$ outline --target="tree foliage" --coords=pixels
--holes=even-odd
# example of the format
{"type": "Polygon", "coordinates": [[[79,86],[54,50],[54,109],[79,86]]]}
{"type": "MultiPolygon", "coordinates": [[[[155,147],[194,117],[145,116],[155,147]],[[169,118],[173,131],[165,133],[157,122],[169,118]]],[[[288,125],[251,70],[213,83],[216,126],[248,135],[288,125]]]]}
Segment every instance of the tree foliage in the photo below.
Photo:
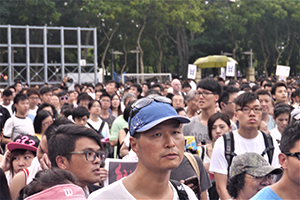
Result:
{"type": "MultiPolygon", "coordinates": [[[[288,0],[256,1],[242,0],[230,1],[208,0],[204,1],[194,0],[177,1],[165,0],[154,1],[150,0],[66,0],[62,1],[54,0],[14,0],[14,1],[0,1],[0,24],[25,25],[81,27],[96,27],[98,32],[97,36],[98,46],[98,62],[100,67],[111,70],[112,54],[112,49],[123,52],[123,55],[115,56],[116,72],[121,73],[125,71],[131,73],[136,73],[136,56],[130,52],[138,47],[140,72],[170,72],[177,76],[186,77],[188,64],[193,62],[199,57],[225,52],[230,53],[239,63],[238,69],[244,74],[249,64],[250,57],[242,53],[253,49],[253,62],[258,74],[270,75],[275,73],[276,64],[291,66],[291,73],[297,76],[300,65],[300,1],[288,0]]],[[[89,44],[92,39],[91,34],[87,32],[82,39],[84,44],[89,44]]],[[[69,41],[77,41],[75,33],[65,33],[69,41]]],[[[66,52],[66,59],[71,60],[76,59],[74,52],[66,52]]],[[[84,50],[82,57],[89,58],[91,52],[84,50]]],[[[37,51],[33,58],[36,62],[41,58],[37,51]]],[[[59,39],[59,35],[53,34],[49,40],[59,39]]],[[[41,37],[38,32],[33,39],[38,41],[41,37]]],[[[1,34],[0,39],[5,41],[5,34],[1,34]]],[[[211,73],[210,69],[203,72],[211,73]]]]}

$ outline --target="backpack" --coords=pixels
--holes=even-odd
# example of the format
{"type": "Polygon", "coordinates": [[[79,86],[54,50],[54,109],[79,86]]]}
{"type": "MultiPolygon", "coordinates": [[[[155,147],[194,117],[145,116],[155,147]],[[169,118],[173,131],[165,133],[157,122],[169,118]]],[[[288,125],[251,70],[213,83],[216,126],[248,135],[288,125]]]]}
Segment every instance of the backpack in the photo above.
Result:
{"type": "Polygon", "coordinates": [[[171,184],[173,185],[176,190],[180,200],[189,200],[188,195],[182,184],[178,181],[174,180],[170,180],[171,184]]]}
{"type": "MultiPolygon", "coordinates": [[[[234,142],[233,132],[231,131],[226,133],[222,136],[224,140],[225,158],[228,164],[227,173],[228,177],[229,175],[229,170],[233,159],[237,154],[233,152],[235,151],[234,142]]],[[[264,140],[265,146],[266,147],[264,151],[262,152],[261,156],[263,156],[267,153],[270,165],[272,162],[274,151],[273,141],[271,136],[270,135],[263,132],[262,132],[264,140]]]]}

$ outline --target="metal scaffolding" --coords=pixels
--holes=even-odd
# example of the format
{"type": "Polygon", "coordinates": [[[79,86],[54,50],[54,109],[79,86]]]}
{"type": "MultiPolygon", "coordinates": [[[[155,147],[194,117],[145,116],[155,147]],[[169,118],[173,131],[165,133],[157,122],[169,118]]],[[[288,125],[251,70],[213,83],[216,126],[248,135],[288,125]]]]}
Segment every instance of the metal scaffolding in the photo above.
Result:
{"type": "Polygon", "coordinates": [[[27,83],[30,85],[35,85],[33,84],[41,85],[46,82],[48,83],[55,84],[61,83],[62,79],[69,73],[78,73],[78,83],[80,84],[82,79],[90,78],[95,84],[97,81],[97,28],[66,27],[26,26],[0,25],[0,29],[7,29],[7,40],[6,42],[0,40],[0,48],[5,51],[0,51],[1,54],[7,53],[7,62],[0,62],[0,75],[6,74],[9,78],[5,81],[1,79],[0,86],[12,85],[16,79],[21,80],[22,83],[27,83]],[[30,48],[41,48],[43,51],[43,62],[34,63],[30,61],[30,48]],[[38,29],[43,31],[43,44],[32,44],[30,41],[30,31],[34,29],[38,29]],[[12,38],[12,29],[25,29],[25,43],[13,43],[12,38]],[[25,48],[26,56],[26,62],[14,63],[14,48],[25,48]],[[93,62],[86,63],[85,66],[81,66],[81,55],[84,49],[93,49],[93,62]],[[93,45],[81,45],[81,37],[82,31],[92,31],[93,35],[93,45]],[[65,44],[65,31],[77,31],[77,44],[73,45],[65,44]],[[49,30],[56,30],[60,31],[60,44],[52,44],[47,41],[49,30]],[[49,62],[48,50],[52,48],[60,49],[60,62],[49,62]],[[77,49],[77,61],[69,62],[67,63],[65,59],[65,49],[77,49]],[[91,73],[95,76],[90,77],[91,73]]]}

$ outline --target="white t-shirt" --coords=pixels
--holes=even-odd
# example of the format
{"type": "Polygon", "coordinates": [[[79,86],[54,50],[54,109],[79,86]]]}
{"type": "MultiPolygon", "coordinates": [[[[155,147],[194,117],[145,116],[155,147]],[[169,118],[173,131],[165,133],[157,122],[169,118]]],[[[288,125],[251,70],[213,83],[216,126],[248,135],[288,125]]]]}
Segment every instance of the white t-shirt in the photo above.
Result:
{"type": "Polygon", "coordinates": [[[28,115],[29,114],[35,116],[36,116],[37,112],[36,114],[38,107],[37,105],[34,109],[29,109],[28,115]]]}
{"type": "Polygon", "coordinates": [[[280,133],[277,126],[273,129],[271,130],[270,131],[270,135],[271,135],[273,139],[278,140],[280,141],[281,139],[282,134],[280,133]]]}
{"type": "Polygon", "coordinates": [[[13,131],[13,136],[12,140],[16,138],[18,135],[23,134],[34,135],[35,133],[32,120],[31,119],[27,117],[25,118],[21,118],[14,116],[10,117],[5,123],[3,130],[3,133],[6,138],[11,138],[13,131]]]}
{"type": "MultiPolygon", "coordinates": [[[[95,122],[90,119],[90,118],[86,121],[90,124],[98,131],[100,128],[102,121],[101,117],[100,119],[99,117],[99,121],[95,122]]],[[[104,137],[104,138],[108,138],[110,137],[109,128],[108,124],[105,121],[104,124],[103,128],[101,132],[104,137]]],[[[86,127],[91,128],[87,123],[86,126],[86,127]]]]}
{"type": "MultiPolygon", "coordinates": [[[[88,200],[108,199],[118,199],[135,200],[134,196],[131,195],[122,182],[124,178],[115,182],[110,185],[100,189],[92,193],[88,198],[88,200]]],[[[185,185],[183,185],[187,193],[190,200],[197,200],[197,198],[192,190],[192,189],[185,185]]],[[[179,198],[176,190],[170,182],[168,183],[171,185],[173,192],[173,200],[179,200],[179,198]]]]}
{"type": "MultiPolygon", "coordinates": [[[[138,157],[135,152],[131,149],[130,150],[127,155],[122,158],[123,160],[134,161],[138,161],[138,157]]],[[[131,146],[130,145],[130,133],[129,131],[126,135],[125,139],[124,140],[124,145],[127,147],[131,146]]]]}
{"type": "MultiPolygon", "coordinates": [[[[265,149],[265,144],[264,139],[262,133],[258,130],[259,134],[256,137],[252,139],[248,139],[244,138],[238,134],[237,130],[233,132],[235,150],[234,152],[238,155],[247,152],[253,152],[257,153],[261,155],[262,153],[265,149]]],[[[211,162],[209,170],[211,172],[227,175],[227,170],[228,164],[225,158],[224,142],[224,138],[219,138],[216,142],[212,153],[211,162]]],[[[272,166],[277,167],[279,167],[278,155],[280,153],[278,145],[276,145],[277,142],[273,139],[274,151],[272,163],[272,166]]],[[[264,157],[268,162],[268,160],[267,152],[264,156],[264,157]]]]}

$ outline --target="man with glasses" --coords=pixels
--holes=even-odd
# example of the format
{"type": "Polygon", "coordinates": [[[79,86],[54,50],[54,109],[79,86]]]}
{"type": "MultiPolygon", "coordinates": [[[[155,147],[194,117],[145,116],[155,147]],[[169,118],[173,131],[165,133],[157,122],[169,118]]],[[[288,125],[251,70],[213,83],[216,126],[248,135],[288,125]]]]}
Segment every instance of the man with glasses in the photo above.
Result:
{"type": "MultiPolygon", "coordinates": [[[[234,148],[234,152],[231,152],[231,155],[238,155],[247,152],[254,152],[260,154],[264,154],[264,158],[269,162],[270,162],[266,148],[265,139],[263,133],[258,130],[262,117],[262,111],[260,103],[257,96],[251,92],[247,92],[237,97],[236,102],[236,110],[234,114],[236,118],[239,122],[239,129],[232,132],[232,144],[234,148]]],[[[226,189],[227,182],[227,178],[229,166],[228,162],[225,156],[225,145],[226,141],[225,136],[224,138],[218,139],[215,143],[211,159],[210,167],[209,171],[214,173],[217,191],[221,199],[229,199],[231,198],[226,189]]],[[[272,158],[272,166],[277,167],[279,163],[278,162],[278,158],[279,150],[278,145],[272,145],[274,149],[272,158]]],[[[276,142],[273,138],[271,143],[276,144],[276,142]]]]}
{"type": "Polygon", "coordinates": [[[188,118],[178,115],[175,110],[171,105],[170,99],[160,96],[156,96],[151,98],[147,97],[139,100],[132,105],[132,109],[129,120],[130,138],[130,143],[132,150],[138,155],[138,165],[134,172],[128,176],[104,188],[95,192],[89,196],[89,200],[104,199],[180,199],[193,199],[197,199],[192,190],[188,187],[179,183],[178,187],[174,187],[169,180],[170,176],[171,170],[179,166],[183,158],[184,147],[185,143],[180,124],[189,122],[188,118]],[[176,191],[178,190],[183,191],[186,198],[182,198],[182,193],[176,191]]]}
{"type": "Polygon", "coordinates": [[[218,101],[219,97],[222,93],[222,87],[219,82],[211,78],[206,78],[202,80],[197,84],[197,90],[199,95],[199,99],[200,107],[201,111],[200,114],[192,118],[191,117],[191,122],[188,124],[183,125],[183,126],[182,130],[185,136],[195,136],[195,138],[197,145],[208,142],[209,141],[207,123],[210,116],[215,113],[216,104],[218,101]]]}
{"type": "Polygon", "coordinates": [[[64,104],[69,102],[69,97],[67,92],[63,91],[62,91],[57,94],[57,95],[59,99],[60,107],[61,108],[64,104]]]}
{"type": "Polygon", "coordinates": [[[247,153],[241,154],[235,157],[234,161],[232,162],[231,169],[230,177],[227,189],[231,197],[235,199],[249,199],[255,195],[259,191],[263,188],[269,185],[273,184],[274,174],[282,174],[282,169],[273,167],[260,155],[252,152],[247,153]]]}
{"type": "Polygon", "coordinates": [[[35,118],[38,107],[37,105],[38,105],[40,99],[39,96],[39,91],[35,88],[31,88],[27,90],[27,95],[29,99],[29,112],[28,117],[32,119],[33,120],[35,118]]]}
{"type": "Polygon", "coordinates": [[[286,128],[282,135],[280,146],[281,153],[279,155],[279,160],[280,164],[283,169],[283,175],[279,181],[273,185],[267,187],[263,189],[255,195],[252,199],[255,200],[270,199],[274,200],[289,199],[300,199],[300,189],[299,191],[300,185],[300,123],[296,122],[290,127],[286,128]]]}
{"type": "Polygon", "coordinates": [[[85,190],[86,197],[94,190],[90,186],[101,181],[101,177],[102,171],[100,167],[102,163],[103,167],[105,157],[101,147],[100,139],[98,135],[94,130],[81,126],[71,124],[69,125],[62,125],[57,128],[56,133],[52,136],[48,142],[48,146],[49,158],[51,162],[52,167],[57,167],[66,170],[71,171],[77,178],[81,187],[85,190]]]}

